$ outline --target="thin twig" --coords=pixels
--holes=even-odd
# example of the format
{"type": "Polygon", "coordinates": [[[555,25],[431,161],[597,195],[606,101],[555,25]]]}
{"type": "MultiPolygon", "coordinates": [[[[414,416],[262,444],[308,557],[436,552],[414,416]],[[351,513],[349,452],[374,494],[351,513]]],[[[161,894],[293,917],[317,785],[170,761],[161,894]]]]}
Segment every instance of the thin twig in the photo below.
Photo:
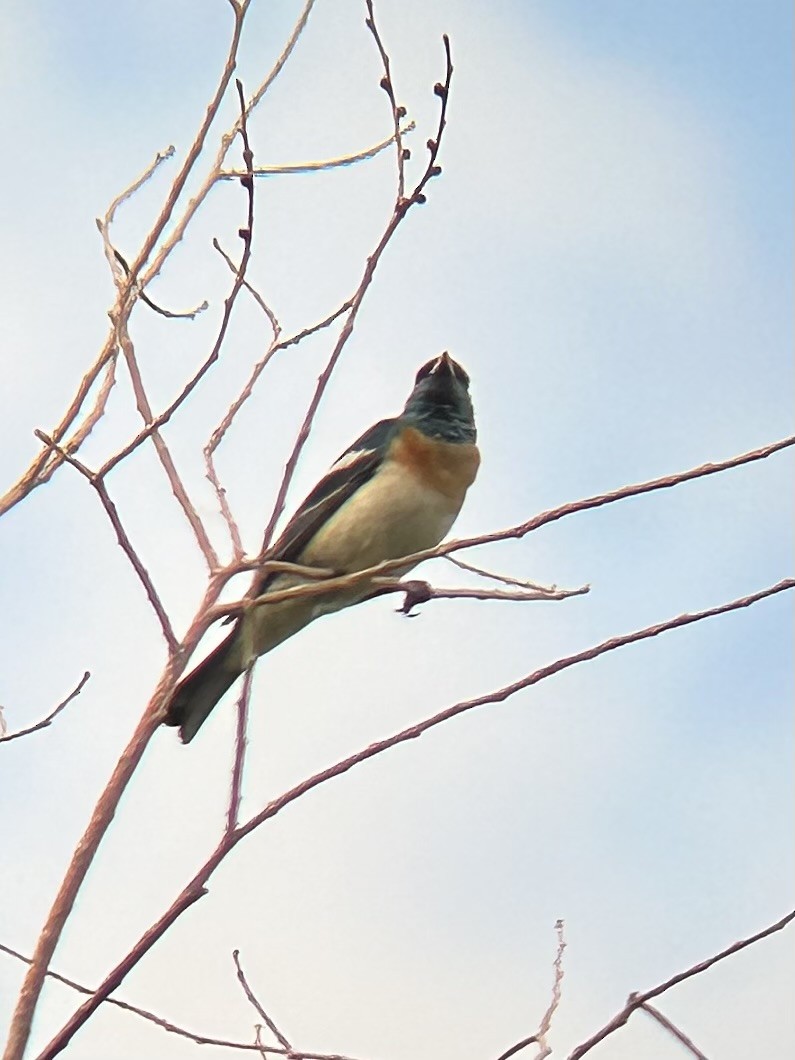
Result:
{"type": "MultiPolygon", "coordinates": [[[[275,314],[265,301],[262,296],[248,280],[244,279],[243,286],[249,293],[266,316],[273,332],[274,340],[281,334],[281,326],[275,314]]],[[[213,238],[212,246],[218,252],[234,276],[240,270],[220,244],[217,238],[213,238]]]]}
{"type": "Polygon", "coordinates": [[[490,580],[543,594],[554,594],[559,591],[557,585],[545,586],[528,580],[520,579],[500,574],[469,563],[451,555],[445,555],[444,559],[461,569],[490,580]]]}
{"type": "Polygon", "coordinates": [[[376,24],[372,0],[365,0],[368,14],[365,23],[372,35],[380,55],[384,71],[384,75],[380,83],[381,88],[385,91],[388,97],[392,114],[394,131],[392,137],[396,147],[397,168],[398,172],[397,199],[399,203],[403,201],[405,190],[405,162],[408,156],[403,146],[401,128],[401,120],[406,114],[405,107],[398,105],[395,96],[390,67],[390,60],[376,24]]]}
{"type": "Polygon", "coordinates": [[[288,491],[304,446],[311,431],[316,413],[337,363],[353,331],[360,308],[382,256],[411,206],[425,202],[423,190],[430,179],[441,172],[436,161],[446,121],[446,109],[453,69],[448,40],[445,36],[446,71],[444,84],[437,84],[434,90],[441,100],[440,116],[435,140],[428,140],[430,160],[418,183],[408,197],[397,196],[391,217],[374,251],[368,259],[361,279],[335,346],[319,378],[285,468],[270,518],[264,533],[260,554],[264,556],[271,542],[276,526],[284,508],[288,491]]]}
{"type": "MultiPolygon", "coordinates": [[[[140,300],[156,313],[168,319],[184,319],[193,320],[210,306],[206,299],[199,305],[190,310],[182,311],[176,311],[168,310],[160,306],[151,299],[146,292],[140,291],[139,296],[140,300]]],[[[129,265],[124,257],[116,248],[111,248],[116,261],[121,265],[125,275],[129,275],[130,271],[129,265]]]]}
{"type": "MultiPolygon", "coordinates": [[[[389,575],[392,571],[415,565],[426,560],[445,557],[456,551],[502,540],[520,538],[543,526],[568,516],[657,490],[668,488],[768,457],[795,444],[795,436],[766,445],[756,450],[746,452],[717,463],[709,463],[690,469],[571,502],[538,514],[526,522],[504,530],[491,532],[465,539],[455,539],[408,556],[387,561],[351,574],[335,577],[317,588],[298,586],[267,595],[252,602],[255,606],[270,604],[294,596],[316,596],[332,590],[353,588],[359,584],[389,575]]],[[[213,619],[240,612],[242,602],[215,609],[213,619]]],[[[230,569],[230,574],[263,566],[261,557],[230,569]]],[[[311,569],[295,571],[305,577],[326,578],[330,572],[311,569]]],[[[560,590],[567,595],[578,595],[589,587],[576,590],[560,590]]],[[[478,573],[490,574],[480,568],[463,565],[478,573]]],[[[273,517],[269,526],[271,534],[276,522],[273,517]]]]}
{"type": "Polygon", "coordinates": [[[717,463],[708,463],[695,468],[620,488],[610,492],[591,496],[542,512],[523,523],[503,530],[495,531],[468,538],[450,540],[437,546],[396,559],[385,561],[371,568],[346,576],[345,587],[348,588],[377,576],[386,575],[407,566],[414,566],[426,560],[443,557],[460,550],[511,539],[520,539],[539,528],[574,514],[654,491],[674,487],[685,482],[714,474],[766,458],[795,444],[795,435],[747,452],[717,463]]]}
{"type": "MultiPolygon", "coordinates": [[[[138,275],[169,222],[191,172],[204,147],[208,132],[217,115],[236,65],[243,25],[251,0],[241,0],[233,4],[234,24],[225,62],[217,87],[186,157],[171,186],[159,215],[149,232],[125,280],[120,280],[116,301],[111,314],[113,323],[103,346],[94,362],[85,375],[59,423],[49,433],[55,442],[61,443],[77,416],[100,371],[115,354],[119,344],[117,326],[129,316],[134,301],[133,292],[144,288],[162,266],[165,260],[184,233],[185,228],[213,185],[235,131],[222,144],[213,173],[191,200],[185,217],[163,246],[144,281],[137,285],[138,275]]],[[[50,450],[36,456],[26,471],[0,500],[0,515],[19,502],[42,482],[42,472],[48,464],[54,465],[50,473],[62,462],[57,453],[50,450]]],[[[6,1060],[17,1060],[28,1036],[32,1010],[18,1008],[13,1020],[6,1060]]],[[[159,154],[154,163],[111,204],[110,214],[151,175],[160,160],[159,154]]]]}
{"type": "Polygon", "coordinates": [[[354,299],[350,298],[340,305],[339,307],[317,323],[301,330],[288,338],[281,340],[277,343],[276,349],[281,350],[300,343],[305,338],[329,326],[336,320],[346,312],[352,308],[354,299]]]}
{"type": "MultiPolygon", "coordinates": [[[[158,217],[147,235],[135,260],[130,267],[130,279],[134,280],[140,276],[139,287],[142,291],[160,270],[163,264],[184,233],[185,229],[206,196],[204,185],[194,194],[175,227],[161,245],[154,259],[144,274],[140,275],[143,267],[149,258],[170,221],[189,177],[204,147],[209,130],[217,115],[227,91],[237,64],[237,58],[244,22],[251,0],[241,0],[232,5],[234,20],[232,32],[223,69],[215,90],[196,135],[174,180],[158,217]]],[[[237,133],[235,128],[221,140],[224,155],[237,133]]]]}
{"type": "MultiPolygon", "coordinates": [[[[238,1050],[255,1051],[255,1047],[248,1043],[210,1037],[192,1032],[176,1025],[152,1012],[114,997],[108,997],[105,1003],[135,1015],[158,1026],[166,1031],[188,1039],[197,1044],[216,1045],[238,1050]]],[[[94,994],[94,989],[49,969],[46,973],[47,977],[85,995],[94,994]]],[[[23,954],[0,942],[1,951],[29,965],[32,960],[23,954]]]]}
{"type": "MultiPolygon", "coordinates": [[[[118,327],[125,325],[135,300],[161,269],[216,182],[230,146],[239,131],[238,121],[223,135],[212,167],[164,241],[145,273],[140,273],[170,221],[190,175],[205,145],[208,132],[216,117],[235,69],[244,22],[251,0],[236,0],[230,4],[234,13],[234,24],[222,73],[195,137],[173,182],[158,216],[124,279],[119,268],[117,299],[110,315],[113,323],[102,349],[84,377],[61,420],[49,433],[55,442],[61,443],[80,411],[87,395],[101,370],[115,354],[119,343],[118,327]]],[[[42,472],[49,467],[48,479],[62,462],[57,452],[50,450],[36,455],[24,474],[0,499],[0,515],[18,503],[43,481],[42,472]]],[[[307,1],[281,54],[270,72],[247,105],[247,113],[251,113],[281,71],[295,46],[307,21],[315,0],[307,1]]],[[[111,218],[116,208],[148,178],[162,159],[158,154],[154,163],[113,202],[108,212],[111,218]]],[[[26,1041],[32,1013],[26,1011],[14,1016],[14,1027],[29,1024],[23,1035],[26,1041]]],[[[20,1037],[15,1028],[9,1047],[9,1057],[18,1058],[20,1037]]],[[[167,421],[175,410],[172,406],[154,425],[155,429],[167,421]]],[[[178,397],[176,405],[182,402],[196,383],[197,379],[178,397]]],[[[113,270],[113,253],[108,239],[106,254],[113,270]]],[[[208,368],[208,363],[199,374],[200,379],[208,368]]],[[[107,466],[99,471],[104,474],[111,469],[107,466]]]]}
{"type": "MultiPolygon", "coordinates": [[[[77,415],[98,374],[117,350],[138,290],[143,290],[160,270],[213,185],[232,139],[223,137],[215,164],[208,178],[191,199],[145,272],[140,273],[169,223],[220,107],[235,68],[244,20],[252,0],[238,0],[232,4],[234,24],[225,64],[214,94],[205,112],[197,134],[173,183],[158,217],[130,267],[130,275],[119,284],[115,306],[111,312],[112,326],[102,350],[78,389],[64,417],[50,436],[55,443],[60,443],[77,415]]],[[[4,1060],[21,1060],[29,1037],[31,1024],[49,962],[78,892],[124,790],[161,718],[162,707],[177,675],[178,663],[171,658],[156,693],[96,807],[87,831],[76,851],[38,941],[31,964],[23,982],[11,1023],[4,1060]]],[[[52,454],[52,448],[36,458],[25,473],[0,502],[3,510],[18,502],[39,483],[39,475],[52,454]]],[[[281,69],[299,37],[315,0],[307,0],[304,10],[276,66],[262,86],[259,98],[281,69]]],[[[211,576],[208,596],[219,591],[220,579],[211,576]]],[[[231,136],[238,132],[235,124],[231,136]]]]}
{"type": "MultiPolygon", "coordinates": [[[[755,593],[694,614],[682,614],[658,624],[615,637],[573,655],[561,658],[508,685],[487,694],[457,703],[434,715],[393,735],[378,741],[304,780],[274,799],[234,831],[225,833],[208,859],[181,891],[179,896],[106,977],[93,996],[74,1012],[37,1060],[49,1060],[62,1050],[101,1003],[114,991],[148,951],[154,938],[159,938],[178,919],[187,907],[206,893],[206,885],[218,867],[239,843],[264,823],[313,790],[386,751],[420,737],[426,732],[462,714],[481,706],[503,702],[523,689],[531,687],[560,672],[620,648],[652,638],[668,631],[749,606],[781,592],[795,588],[795,579],[784,581],[755,593]]],[[[777,926],[757,936],[752,941],[784,926],[795,916],[794,912],[777,926]]],[[[664,989],[696,972],[692,970],[664,985],[664,989]]],[[[658,989],[642,996],[644,1001],[663,991],[658,989]]],[[[751,943],[736,944],[735,949],[751,943]]]]}
{"type": "Polygon", "coordinates": [[[572,655],[563,657],[499,689],[472,699],[462,701],[396,734],[376,742],[307,779],[275,799],[234,832],[235,843],[243,838],[265,821],[308,792],[364,762],[396,746],[418,738],[431,729],[478,707],[502,702],[519,692],[565,670],[631,644],[651,639],[663,633],[730,612],[748,607],[764,599],[795,588],[795,579],[788,579],[754,593],[702,611],[689,614],[682,614],[657,624],[614,637],[572,655]]]}
{"type": "Polygon", "coordinates": [[[29,727],[10,734],[0,735],[0,743],[8,742],[31,734],[49,726],[53,721],[80,693],[91,675],[89,671],[86,671],[72,692],[51,711],[44,719],[29,727]]]}
{"type": "Polygon", "coordinates": [[[241,691],[237,704],[237,717],[235,751],[230,788],[230,795],[227,814],[226,832],[231,832],[237,827],[239,819],[239,811],[242,794],[242,783],[247,743],[247,728],[253,670],[249,668],[245,674],[241,691]]]}
{"type": "MultiPolygon", "coordinates": [[[[211,621],[236,615],[247,609],[274,606],[288,600],[319,597],[332,593],[342,593],[359,585],[366,580],[372,595],[405,593],[405,601],[398,610],[408,615],[415,608],[432,600],[443,599],[469,599],[487,601],[533,602],[562,600],[586,594],[591,590],[589,586],[552,592],[514,591],[491,589],[434,587],[427,581],[416,579],[399,579],[377,576],[364,578],[357,572],[333,577],[333,572],[313,570],[311,583],[278,590],[270,590],[257,597],[243,599],[214,606],[210,616],[211,621]]],[[[296,565],[289,564],[289,570],[296,565]]]]}
{"type": "MultiPolygon", "coordinates": [[[[247,187],[248,195],[248,214],[247,225],[239,230],[243,245],[243,252],[231,291],[225,300],[221,322],[212,349],[198,369],[183,387],[174,400],[157,416],[153,416],[150,409],[145,421],[145,427],[129,442],[104,463],[97,473],[103,477],[135,450],[151,435],[154,441],[158,436],[158,432],[184,404],[186,400],[219,358],[231,319],[233,309],[240,291],[245,283],[245,276],[252,252],[251,234],[253,222],[253,184],[247,187]]],[[[217,556],[214,563],[210,563],[207,547],[202,547],[211,569],[217,565],[217,556]]]]}
{"type": "MultiPolygon", "coordinates": [[[[107,364],[116,357],[118,346],[115,332],[115,328],[111,328],[104,344],[93,364],[85,374],[62,418],[57,425],[49,434],[55,442],[60,443],[78,415],[98,375],[107,364]]],[[[34,489],[50,478],[54,472],[63,462],[63,458],[52,447],[48,447],[35,457],[26,471],[15,484],[10,487],[0,500],[0,516],[23,499],[34,489]]]]}
{"type": "MultiPolygon", "coordinates": [[[[277,165],[262,167],[255,167],[252,172],[254,177],[268,177],[309,173],[349,166],[374,157],[395,143],[395,133],[371,147],[359,152],[322,161],[312,161],[301,163],[277,165]]],[[[218,180],[231,180],[244,175],[244,171],[234,170],[223,170],[218,175],[218,180]]],[[[411,121],[400,129],[401,136],[405,136],[415,130],[416,123],[411,121]]]]}
{"type": "Polygon", "coordinates": [[[632,994],[623,1009],[595,1034],[569,1054],[568,1060],[578,1060],[616,1030],[625,1025],[634,1011],[678,984],[705,971],[717,963],[787,927],[795,918],[795,909],[773,924],[751,936],[733,944],[712,957],[696,964],[645,992],[632,994]]]}
{"type": "MultiPolygon", "coordinates": [[[[244,248],[240,263],[235,271],[235,280],[232,294],[227,301],[225,321],[231,317],[231,310],[241,286],[245,285],[253,292],[245,277],[252,250],[254,227],[254,184],[252,173],[254,155],[249,142],[245,100],[242,83],[238,78],[236,82],[240,109],[242,152],[246,172],[239,180],[246,191],[247,199],[247,224],[239,232],[244,248]]],[[[205,463],[207,476],[216,494],[220,510],[228,528],[233,548],[234,559],[238,560],[243,557],[244,552],[240,530],[230,508],[225,490],[222,486],[210,453],[205,448],[205,463]]],[[[274,325],[274,330],[278,326],[272,316],[268,314],[274,325]]],[[[267,314],[267,306],[260,300],[267,314]]],[[[217,240],[213,243],[220,250],[217,240]]],[[[227,259],[231,268],[232,263],[227,259]]]]}
{"type": "Polygon", "coordinates": [[[122,288],[124,280],[130,277],[130,269],[126,261],[115,249],[111,241],[110,232],[117,210],[144,186],[151,178],[164,161],[171,159],[175,153],[174,145],[170,145],[165,151],[157,153],[152,163],[148,165],[140,176],[135,179],[111,201],[103,218],[96,218],[96,225],[102,239],[105,257],[119,292],[116,308],[119,309],[122,301],[126,302],[134,284],[134,280],[122,288]]]}
{"type": "Polygon", "coordinates": [[[536,1060],[542,1060],[551,1054],[552,1050],[547,1043],[546,1038],[551,1028],[552,1019],[556,1012],[561,1000],[562,982],[564,974],[563,965],[563,956],[566,946],[563,920],[556,920],[555,928],[557,936],[557,949],[554,964],[554,977],[551,1000],[542,1018],[537,1035],[537,1039],[540,1049],[536,1056],[536,1060]]]}
{"type": "Polygon", "coordinates": [[[558,920],[555,925],[557,937],[557,949],[554,964],[554,977],[551,1000],[542,1018],[538,1031],[534,1034],[524,1038],[517,1042],[500,1055],[496,1060],[508,1060],[531,1044],[539,1044],[541,1048],[535,1059],[539,1060],[551,1054],[551,1050],[546,1043],[546,1037],[551,1026],[552,1019],[560,1003],[562,979],[564,974],[562,961],[566,944],[564,936],[564,924],[562,920],[558,920]]]}
{"type": "MultiPolygon", "coordinates": [[[[260,376],[271,359],[276,353],[300,342],[305,338],[329,326],[352,307],[353,300],[349,299],[320,322],[304,329],[286,339],[281,339],[281,327],[275,314],[252,285],[245,281],[244,285],[268,318],[273,330],[273,340],[262,357],[255,365],[245,385],[230,406],[219,424],[214,430],[204,449],[205,459],[210,461],[243,404],[249,399],[260,376]]],[[[231,269],[235,272],[235,267],[228,256],[215,240],[213,244],[231,269]]]]}
{"type": "MultiPolygon", "coordinates": [[[[132,736],[117,762],[110,778],[96,804],[84,833],[74,850],[70,863],[38,938],[29,969],[22,984],[3,1060],[21,1060],[29,1034],[31,1021],[53,954],[83,882],[104,836],[114,817],[119,802],[143,755],[150,740],[162,723],[167,703],[189,656],[207,629],[205,620],[197,619],[188,631],[181,645],[182,651],[171,655],[151,698],[132,736]]],[[[223,572],[211,577],[198,613],[202,616],[219,595],[227,577],[223,572]]],[[[138,944],[152,945],[159,935],[148,932],[138,944]]],[[[198,891],[177,901],[186,902],[185,909],[202,895],[198,891]]]]}
{"type": "MultiPolygon", "coordinates": [[[[201,1045],[211,1045],[237,1051],[254,1052],[263,1052],[276,1056],[286,1056],[291,1060],[353,1060],[353,1058],[340,1055],[299,1050],[288,1050],[282,1047],[231,1040],[197,1033],[182,1027],[148,1010],[115,997],[108,997],[104,1003],[127,1012],[155,1025],[169,1033],[201,1045]]],[[[94,993],[94,989],[49,969],[45,976],[79,993],[90,995],[94,993]]],[[[0,951],[30,966],[31,959],[0,941],[0,951]]]]}
{"type": "MultiPolygon", "coordinates": [[[[119,340],[128,369],[138,411],[145,424],[146,436],[151,436],[154,447],[172,491],[192,529],[198,545],[210,570],[217,568],[219,562],[218,557],[199,515],[176,468],[172,455],[155,422],[150,403],[145,388],[132,341],[126,327],[126,323],[119,323],[119,340]]],[[[102,467],[97,473],[98,479],[102,480],[107,472],[102,467]]]]}
{"type": "Polygon", "coordinates": [[[540,601],[558,601],[590,593],[590,586],[586,585],[578,588],[549,591],[522,590],[512,591],[496,589],[456,588],[435,587],[424,581],[373,578],[373,585],[379,588],[379,592],[403,592],[407,595],[404,604],[398,609],[404,613],[408,613],[419,604],[438,599],[469,599],[487,601],[536,602],[540,601]]]}
{"type": "MultiPolygon", "coordinates": [[[[540,527],[570,515],[660,489],[664,489],[765,458],[795,444],[794,436],[733,457],[718,463],[708,463],[695,468],[618,489],[610,492],[589,497],[548,510],[515,527],[466,539],[453,540],[431,549],[399,559],[387,561],[365,570],[326,580],[319,586],[303,585],[268,594],[249,604],[266,606],[293,596],[319,596],[334,590],[352,588],[359,584],[387,575],[393,570],[466,548],[510,538],[520,538],[540,527]]],[[[243,604],[239,602],[215,608],[209,617],[211,621],[240,611],[243,604]]],[[[324,578],[328,571],[300,572],[305,577],[324,578]]],[[[230,568],[229,573],[244,569],[242,565],[238,568],[230,568]]],[[[251,565],[257,567],[259,561],[253,561],[251,565]]]]}
{"type": "MultiPolygon", "coordinates": [[[[188,226],[217,180],[230,147],[240,132],[241,125],[239,116],[221,137],[218,150],[204,180],[192,196],[141,278],[140,285],[144,289],[158,273],[176,245],[181,241],[188,226]]],[[[204,141],[209,124],[214,117],[234,72],[243,22],[252,0],[242,0],[232,5],[235,12],[235,23],[233,36],[219,88],[207,112],[207,121],[202,125],[201,138],[197,137],[186,161],[192,167],[204,141]]],[[[273,67],[246,105],[246,113],[251,114],[279,75],[301,36],[316,0],[305,0],[305,4],[281,53],[273,67]]],[[[156,241],[147,240],[137,260],[139,269],[149,257],[156,241]]],[[[168,212],[162,227],[158,228],[157,239],[171,215],[177,196],[171,204],[171,195],[167,204],[168,212]]],[[[166,211],[165,207],[157,222],[158,227],[166,211]]]]}
{"type": "Polygon", "coordinates": [[[496,1060],[507,1060],[517,1054],[528,1046],[538,1042],[538,1038],[535,1033],[517,1042],[499,1056],[496,1060]]]}
{"type": "Polygon", "coordinates": [[[165,150],[158,152],[150,165],[145,168],[141,175],[137,178],[125,189],[113,199],[107,210],[102,222],[98,221],[98,228],[108,230],[113,222],[118,208],[129,199],[148,182],[162,163],[174,157],[175,149],[174,145],[169,145],[165,150]]]}
{"type": "MultiPolygon", "coordinates": [[[[97,803],[87,830],[77,847],[44,926],[39,936],[31,963],[20,992],[17,1007],[17,1018],[8,1041],[5,1060],[21,1060],[29,1031],[30,1019],[56,945],[76,899],[79,888],[102,838],[113,818],[120,793],[125,787],[136,768],[151,737],[159,726],[160,718],[154,709],[147,709],[137,728],[125,754],[119,759],[110,782],[97,803]]],[[[160,699],[154,698],[149,707],[159,706],[160,699]]]]}
{"type": "MultiPolygon", "coordinates": [[[[63,445],[63,449],[70,454],[77,451],[102,417],[106,408],[109,395],[116,381],[117,351],[114,351],[106,363],[104,370],[104,376],[100,384],[94,404],[82,422],[63,445]]],[[[54,461],[41,473],[40,482],[48,481],[57,466],[54,461]]]]}
{"type": "Polygon", "coordinates": [[[526,522],[507,529],[471,538],[450,541],[436,549],[414,554],[412,560],[418,562],[422,559],[433,558],[473,546],[511,539],[521,539],[529,533],[569,515],[599,507],[635,496],[676,486],[682,483],[711,475],[768,457],[795,445],[795,436],[790,436],[754,450],[748,451],[719,462],[707,463],[691,469],[619,488],[609,492],[598,494],[542,512],[526,522]]]}
{"type": "Polygon", "coordinates": [[[125,553],[141,583],[160,624],[171,656],[178,651],[178,643],[164,606],[149,574],[131,542],[105,484],[101,477],[72,455],[67,453],[43,432],[35,430],[36,437],[61,455],[63,460],[79,471],[96,491],[116,534],[119,545],[125,553]]]}
{"type": "Polygon", "coordinates": [[[232,953],[233,960],[235,964],[238,979],[248,1000],[282,1047],[292,1056],[293,1052],[291,1044],[264,1009],[251,988],[244,973],[240,959],[239,950],[235,949],[232,953]]]}
{"type": "Polygon", "coordinates": [[[93,405],[83,420],[67,440],[57,448],[50,446],[43,452],[52,458],[45,463],[37,476],[36,485],[40,485],[50,480],[57,469],[65,462],[57,450],[61,449],[64,453],[72,454],[78,451],[80,447],[104,414],[108,398],[116,380],[117,351],[114,351],[106,362],[104,368],[104,376],[100,385],[93,405]]]}
{"type": "Polygon", "coordinates": [[[641,1010],[646,1012],[678,1040],[681,1044],[685,1046],[697,1060],[708,1060],[705,1054],[701,1052],[687,1035],[663,1014],[660,1010],[648,1003],[644,1003],[639,1006],[641,1010]]]}

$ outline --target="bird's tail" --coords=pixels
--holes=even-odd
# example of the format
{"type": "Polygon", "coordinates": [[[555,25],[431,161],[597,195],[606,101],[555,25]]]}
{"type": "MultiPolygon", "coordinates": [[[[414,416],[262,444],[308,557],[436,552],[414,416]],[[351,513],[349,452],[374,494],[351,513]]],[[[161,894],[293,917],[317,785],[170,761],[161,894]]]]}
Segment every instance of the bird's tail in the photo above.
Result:
{"type": "Polygon", "coordinates": [[[178,684],[168,706],[164,724],[171,726],[179,726],[181,741],[186,744],[192,740],[216,704],[243,671],[235,657],[238,653],[234,650],[237,631],[233,631],[222,643],[185,678],[178,684]]]}

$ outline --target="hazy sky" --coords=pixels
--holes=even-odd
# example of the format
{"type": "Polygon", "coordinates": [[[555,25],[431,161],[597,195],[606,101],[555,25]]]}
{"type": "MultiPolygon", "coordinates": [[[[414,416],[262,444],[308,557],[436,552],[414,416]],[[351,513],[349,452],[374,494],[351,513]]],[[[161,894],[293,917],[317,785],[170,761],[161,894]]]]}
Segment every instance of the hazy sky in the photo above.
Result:
{"type": "MultiPolygon", "coordinates": [[[[442,31],[451,35],[455,70],[442,172],[388,250],[325,400],[289,498],[293,507],[338,453],[370,423],[401,408],[419,364],[446,348],[470,371],[484,464],[454,531],[456,537],[499,529],[566,501],[730,456],[793,433],[791,6],[780,3],[496,2],[378,0],[398,97],[416,120],[410,174],[419,173],[438,110],[432,88],[443,72],[442,31]]],[[[561,1058],[615,1013],[631,991],[647,988],[785,914],[793,895],[791,598],[787,595],[620,651],[453,721],[309,794],[246,841],[211,882],[210,894],[186,914],[127,980],[119,994],[198,1032],[250,1040],[255,1019],[236,982],[230,951],[236,947],[264,1004],[300,1048],[391,1060],[490,1060],[536,1027],[550,997],[557,917],[566,920],[565,980],[550,1042],[561,1058]]],[[[563,520],[527,538],[467,554],[470,561],[547,584],[592,586],[590,594],[560,603],[432,602],[408,622],[388,597],[317,623],[258,665],[243,813],[339,758],[461,699],[485,693],[607,637],[753,592],[791,574],[792,456],[787,451],[758,464],[563,520]]],[[[39,447],[32,430],[52,428],[104,339],[113,292],[93,218],[169,143],[182,159],[220,71],[232,18],[223,0],[41,3],[5,11],[0,56],[3,230],[0,258],[3,405],[2,488],[15,481],[39,447]]],[[[158,625],[94,495],[67,467],[0,521],[3,629],[0,698],[10,730],[38,721],[90,669],[87,689],[50,729],[1,748],[0,941],[29,953],[90,812],[153,689],[166,656],[158,625]]],[[[59,972],[97,983],[171,901],[216,842],[223,820],[235,723],[230,699],[188,749],[167,729],[156,735],[102,847],[53,962],[59,972]]],[[[390,214],[395,156],[388,152],[353,168],[258,182],[252,279],[291,333],[322,318],[351,294],[390,214]]],[[[357,152],[390,134],[390,117],[361,0],[317,0],[303,39],[249,127],[258,164],[291,163],[357,152]]],[[[196,322],[167,321],[138,306],[130,325],[155,409],[163,408],[211,347],[230,279],[210,240],[234,253],[246,206],[240,185],[218,187],[150,293],[169,308],[212,303],[196,322]]],[[[783,933],[665,996],[659,1004],[711,1058],[792,1055],[792,938],[783,933]]],[[[336,333],[330,330],[275,359],[220,453],[219,467],[250,551],[256,550],[286,456],[336,333]]],[[[107,484],[180,633],[204,590],[202,561],[150,450],[142,449],[107,484]]],[[[219,548],[228,546],[202,466],[201,448],[269,340],[262,312],[242,298],[220,363],[165,434],[219,548]]],[[[191,1044],[105,1006],[68,1050],[78,1060],[231,1055],[191,1044]]],[[[301,5],[254,0],[238,73],[251,91],[279,53],[301,5]]],[[[95,466],[137,431],[139,421],[123,370],[106,415],[82,453],[95,466]]],[[[682,1056],[676,1043],[640,1014],[592,1055],[617,1060],[682,1056]]],[[[113,238],[132,258],[179,163],[173,160],[120,214],[113,238]]],[[[48,986],[35,1027],[32,1057],[80,1002],[71,990],[48,986]]],[[[0,1020],[7,1025],[23,967],[0,953],[0,1020]]],[[[440,586],[473,581],[440,561],[426,575],[440,586]]]]}

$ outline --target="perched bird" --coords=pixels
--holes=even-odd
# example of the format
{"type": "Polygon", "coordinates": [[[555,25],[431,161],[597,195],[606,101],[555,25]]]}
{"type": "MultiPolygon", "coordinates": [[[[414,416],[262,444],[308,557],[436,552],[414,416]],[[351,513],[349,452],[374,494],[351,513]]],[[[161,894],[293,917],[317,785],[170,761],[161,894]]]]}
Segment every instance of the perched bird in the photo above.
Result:
{"type": "MultiPolygon", "coordinates": [[[[400,416],[376,423],[346,450],[302,504],[266,557],[331,570],[339,574],[354,572],[437,545],[451,529],[478,470],[480,459],[467,373],[445,352],[419,369],[414,387],[400,416]]],[[[179,727],[182,741],[188,744],[228,688],[253,662],[317,618],[361,601],[377,593],[372,584],[362,583],[348,590],[251,607],[242,612],[229,636],[177,686],[168,707],[165,724],[179,727]]],[[[248,599],[306,582],[298,574],[261,573],[255,577],[248,599]]],[[[400,577],[415,565],[409,564],[392,574],[400,577]]]]}

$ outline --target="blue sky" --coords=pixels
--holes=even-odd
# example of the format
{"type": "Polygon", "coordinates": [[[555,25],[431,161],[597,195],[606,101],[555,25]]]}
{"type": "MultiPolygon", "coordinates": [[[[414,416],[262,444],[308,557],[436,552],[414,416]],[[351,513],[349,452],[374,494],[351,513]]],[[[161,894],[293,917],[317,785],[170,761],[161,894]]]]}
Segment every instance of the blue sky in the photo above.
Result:
{"type": "MultiPolygon", "coordinates": [[[[484,465],[454,531],[459,537],[511,525],[562,502],[735,454],[792,433],[791,9],[783,4],[506,3],[381,1],[376,9],[392,58],[398,94],[420,126],[411,143],[417,167],[435,119],[442,32],[450,33],[456,69],[440,178],[390,246],[324,403],[290,495],[293,506],[366,425],[401,408],[418,365],[446,348],[470,371],[484,465]]],[[[492,1057],[534,1029],[549,999],[556,918],[567,921],[566,980],[550,1043],[562,1057],[621,1007],[629,991],[648,987],[784,914],[792,898],[792,603],[784,597],[613,654],[448,725],[310,794],[241,846],[200,902],[130,977],[120,994],[201,1032],[248,1038],[253,1020],[236,982],[229,952],[237,946],[263,1002],[301,1047],[368,1057],[492,1057]]],[[[591,594],[558,604],[435,602],[409,623],[382,599],[314,625],[258,666],[244,811],[372,740],[609,636],[755,591],[792,573],[792,456],[784,453],[743,469],[574,517],[467,557],[495,569],[565,587],[591,583],[591,594]]],[[[32,430],[53,425],[104,338],[112,291],[93,218],[168,143],[184,153],[219,69],[230,18],[220,0],[23,6],[4,17],[0,134],[12,150],[0,176],[7,213],[0,256],[5,427],[0,466],[5,487],[37,450],[32,430]]],[[[2,519],[3,713],[12,730],[39,719],[90,669],[93,680],[53,728],[3,748],[0,940],[28,953],[86,819],[155,683],[165,656],[157,627],[94,496],[66,469],[2,519]]],[[[98,981],[169,902],[215,842],[224,810],[234,720],[228,703],[187,750],[165,729],[153,742],[80,897],[54,966],[86,982],[98,981]]],[[[395,162],[387,153],[357,168],[259,183],[252,278],[292,332],[321,318],[352,292],[391,208],[395,162]]],[[[250,125],[259,163],[293,162],[357,151],[389,134],[389,119],[361,3],[319,0],[293,58],[250,125]]],[[[163,321],[138,308],[131,328],[156,408],[166,403],[211,343],[229,278],[209,243],[214,235],[232,251],[245,206],[238,186],[219,187],[150,293],[168,306],[212,305],[195,323],[163,321]]],[[[780,936],[671,994],[660,1005],[712,1057],[790,1055],[792,940],[780,936]]],[[[218,458],[248,548],[255,549],[287,452],[333,338],[326,333],[274,361],[218,458]]],[[[203,566],[150,452],[143,450],[108,485],[180,631],[203,591],[203,566]]],[[[201,447],[268,341],[260,311],[241,301],[220,366],[167,433],[174,455],[220,548],[225,535],[202,471],[201,447]]],[[[196,1049],[122,1014],[102,1011],[71,1045],[72,1057],[195,1056],[196,1049]]],[[[238,74],[251,89],[279,52],[298,5],[254,3],[238,74]]],[[[98,464],[138,428],[123,372],[105,419],[84,450],[98,464]]],[[[598,1052],[612,1059],[677,1056],[675,1044],[637,1017],[598,1052]]],[[[120,215],[114,238],[132,255],[175,169],[173,162],[120,215]]],[[[33,1038],[41,1046],[77,1004],[66,989],[47,988],[33,1038]]],[[[21,970],[0,956],[0,1021],[8,1020],[21,970]]],[[[426,571],[438,585],[467,580],[439,562],[426,571]]]]}

